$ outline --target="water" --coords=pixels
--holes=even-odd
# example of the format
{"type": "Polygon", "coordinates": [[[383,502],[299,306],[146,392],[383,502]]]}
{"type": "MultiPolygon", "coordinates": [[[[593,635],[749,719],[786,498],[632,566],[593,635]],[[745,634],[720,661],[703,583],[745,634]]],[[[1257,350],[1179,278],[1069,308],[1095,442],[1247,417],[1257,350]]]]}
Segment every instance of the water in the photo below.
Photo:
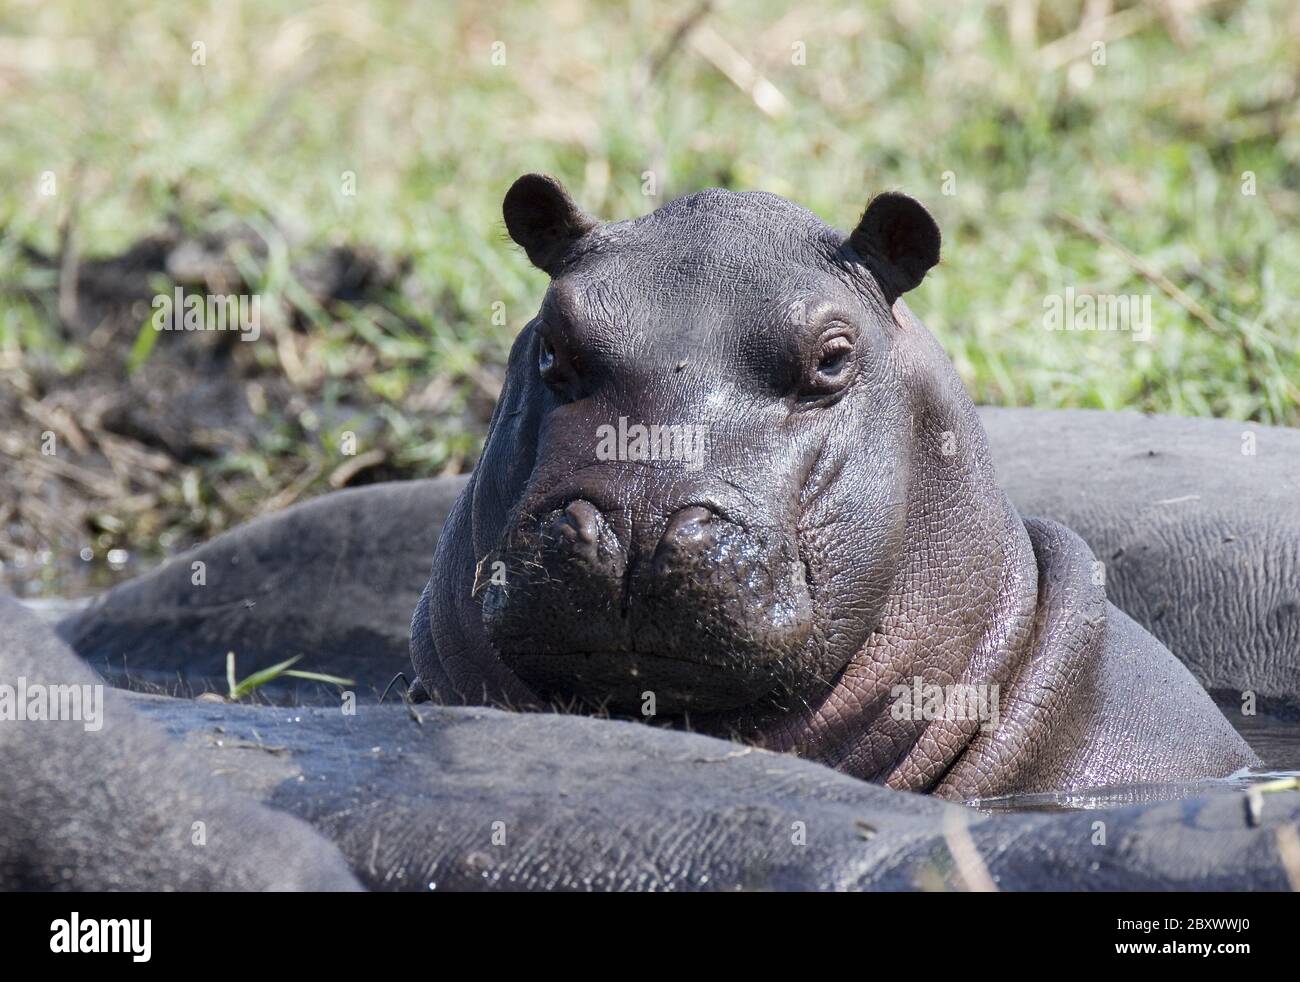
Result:
{"type": "Polygon", "coordinates": [[[21,600],[22,605],[48,624],[55,624],[88,605],[90,601],[89,597],[78,599],[50,598],[26,598],[21,600]]]}
{"type": "Polygon", "coordinates": [[[1300,778],[1300,770],[1285,771],[1258,769],[1243,771],[1225,778],[1186,782],[1123,785],[1078,790],[1061,793],[1042,793],[1010,795],[971,800],[965,804],[990,814],[1012,812],[1054,812],[1113,808],[1128,805],[1220,794],[1240,794],[1253,785],[1286,778],[1300,778]]]}
{"type": "Polygon", "coordinates": [[[86,545],[79,554],[62,555],[46,549],[32,551],[20,550],[6,559],[0,559],[0,587],[26,603],[40,598],[57,602],[65,598],[88,598],[145,572],[158,562],[158,558],[122,549],[95,550],[86,545]]]}
{"type": "Polygon", "coordinates": [[[989,813],[1013,811],[1062,811],[1104,809],[1145,802],[1164,801],[1204,795],[1242,793],[1254,784],[1290,777],[1300,777],[1300,718],[1283,717],[1262,712],[1250,717],[1240,715],[1240,703],[1229,702],[1221,707],[1240,733],[1265,763],[1265,767],[1242,771],[1225,778],[1199,781],[1139,784],[1082,789],[1066,793],[1045,793],[1001,796],[967,801],[968,805],[989,813]]]}
{"type": "Polygon", "coordinates": [[[1274,768],[1289,771],[1300,770],[1300,714],[1284,717],[1262,712],[1254,716],[1241,716],[1239,702],[1228,702],[1220,706],[1239,732],[1266,764],[1274,768]]]}

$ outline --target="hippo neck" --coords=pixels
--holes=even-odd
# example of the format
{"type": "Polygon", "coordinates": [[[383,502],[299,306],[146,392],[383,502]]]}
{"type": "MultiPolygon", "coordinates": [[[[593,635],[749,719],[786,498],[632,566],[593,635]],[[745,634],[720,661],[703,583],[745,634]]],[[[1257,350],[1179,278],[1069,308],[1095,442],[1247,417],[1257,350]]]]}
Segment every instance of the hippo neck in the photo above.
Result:
{"type": "Polygon", "coordinates": [[[1031,649],[1038,604],[1038,573],[1033,546],[1020,516],[997,485],[982,424],[951,363],[925,328],[899,303],[900,336],[897,371],[907,386],[912,414],[912,460],[904,554],[878,627],[821,699],[763,729],[760,739],[769,747],[808,755],[852,774],[910,790],[931,790],[981,732],[982,719],[927,718],[926,706],[911,697],[956,684],[975,686],[975,692],[998,693],[1012,681],[1031,649]]]}

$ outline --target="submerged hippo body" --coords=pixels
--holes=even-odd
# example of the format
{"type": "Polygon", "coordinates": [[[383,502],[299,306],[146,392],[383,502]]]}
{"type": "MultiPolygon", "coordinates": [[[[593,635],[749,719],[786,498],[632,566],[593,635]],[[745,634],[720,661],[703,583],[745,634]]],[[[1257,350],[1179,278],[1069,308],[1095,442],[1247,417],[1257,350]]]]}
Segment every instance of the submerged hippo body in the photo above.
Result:
{"type": "MultiPolygon", "coordinates": [[[[1094,836],[1095,811],[1004,813],[992,802],[984,812],[864,783],[809,761],[733,745],[697,734],[567,714],[502,712],[479,708],[358,704],[356,714],[341,713],[337,704],[295,708],[205,702],[107,689],[92,728],[78,721],[0,719],[0,890],[296,889],[451,890],[985,890],[1086,889],[1279,890],[1300,887],[1288,850],[1300,812],[1300,794],[1270,794],[1255,820],[1248,820],[1239,781],[1132,787],[1106,797],[1106,841],[1094,836]]],[[[97,681],[44,624],[0,594],[0,681],[91,687],[97,681]]]]}
{"type": "Polygon", "coordinates": [[[412,656],[422,690],[441,700],[529,707],[555,701],[684,719],[689,725],[817,759],[855,776],[954,798],[1225,775],[1258,760],[1183,666],[1159,643],[1106,601],[1100,566],[1081,539],[1057,523],[1022,519],[995,482],[982,425],[947,356],[900,298],[939,260],[939,230],[920,204],[898,193],[877,196],[847,239],[801,208],[770,194],[705,190],[634,221],[602,225],[580,213],[555,181],[530,174],[514,184],[505,201],[506,227],[552,281],[540,311],[516,340],[481,462],[451,512],[412,623],[412,656]]]}

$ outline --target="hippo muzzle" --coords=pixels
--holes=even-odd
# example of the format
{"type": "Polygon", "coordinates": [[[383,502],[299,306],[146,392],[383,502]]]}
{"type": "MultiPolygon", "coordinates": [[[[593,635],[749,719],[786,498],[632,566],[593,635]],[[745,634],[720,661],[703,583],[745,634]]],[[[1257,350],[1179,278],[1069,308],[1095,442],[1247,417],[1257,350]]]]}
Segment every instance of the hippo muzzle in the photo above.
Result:
{"type": "Polygon", "coordinates": [[[702,503],[673,504],[665,508],[600,506],[585,497],[573,497],[557,507],[526,512],[481,570],[475,588],[482,591],[482,614],[486,635],[504,662],[538,693],[620,712],[662,714],[723,711],[753,704],[774,691],[788,691],[798,673],[795,660],[810,638],[813,618],[812,604],[795,541],[770,525],[753,525],[717,505],[702,503]]]}

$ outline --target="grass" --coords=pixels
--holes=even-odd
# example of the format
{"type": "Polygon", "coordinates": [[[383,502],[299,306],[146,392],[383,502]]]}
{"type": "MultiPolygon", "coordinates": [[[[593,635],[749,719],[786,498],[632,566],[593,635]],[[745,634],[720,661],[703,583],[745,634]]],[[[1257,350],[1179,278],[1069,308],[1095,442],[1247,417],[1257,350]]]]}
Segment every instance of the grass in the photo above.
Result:
{"type": "Polygon", "coordinates": [[[300,670],[291,667],[303,657],[299,655],[253,673],[241,680],[237,679],[235,654],[229,651],[226,662],[228,692],[227,699],[232,702],[237,702],[251,695],[259,688],[282,677],[291,677],[344,687],[355,686],[355,681],[331,675],[300,670]]]}
{"type": "MultiPolygon", "coordinates": [[[[514,177],[534,169],[559,175],[587,210],[603,218],[628,218],[705,185],[774,190],[849,228],[872,192],[899,187],[925,201],[945,232],[944,260],[910,300],[947,349],[977,401],[996,404],[1143,410],[1300,425],[1300,199],[1299,10],[1287,0],[1205,3],[1179,15],[1168,5],[1123,4],[1088,22],[1080,2],[830,3],[607,4],[586,0],[541,4],[115,2],[28,0],[0,15],[0,366],[13,373],[33,365],[74,378],[86,356],[66,340],[47,307],[13,300],[17,289],[51,288],[50,275],[24,260],[24,244],[57,254],[71,227],[83,256],[119,253],[174,215],[189,228],[238,220],[262,230],[273,248],[247,275],[269,297],[302,298],[288,259],[299,249],[358,242],[410,263],[401,288],[379,305],[304,311],[310,328],[297,385],[315,408],[290,414],[243,452],[200,465],[197,499],[222,517],[193,524],[196,536],[251,513],[299,479],[304,495],[327,489],[338,434],[348,428],[387,448],[388,476],[417,476],[469,467],[484,429],[473,402],[491,399],[511,339],[534,313],[546,280],[503,235],[499,201],[514,177]],[[1154,342],[1043,331],[1043,298],[1064,291],[1153,294],[1154,342]],[[224,500],[212,489],[235,472],[248,489],[224,500]],[[57,195],[38,193],[47,171],[57,179],[57,195]],[[1152,270],[1177,290],[1178,301],[1152,282],[1152,270]],[[1094,41],[1105,41],[1105,65],[1092,64],[1094,41]]],[[[282,373],[284,353],[271,342],[251,346],[263,369],[282,373]]],[[[133,367],[151,357],[143,333],[125,343],[133,367]]]]}

